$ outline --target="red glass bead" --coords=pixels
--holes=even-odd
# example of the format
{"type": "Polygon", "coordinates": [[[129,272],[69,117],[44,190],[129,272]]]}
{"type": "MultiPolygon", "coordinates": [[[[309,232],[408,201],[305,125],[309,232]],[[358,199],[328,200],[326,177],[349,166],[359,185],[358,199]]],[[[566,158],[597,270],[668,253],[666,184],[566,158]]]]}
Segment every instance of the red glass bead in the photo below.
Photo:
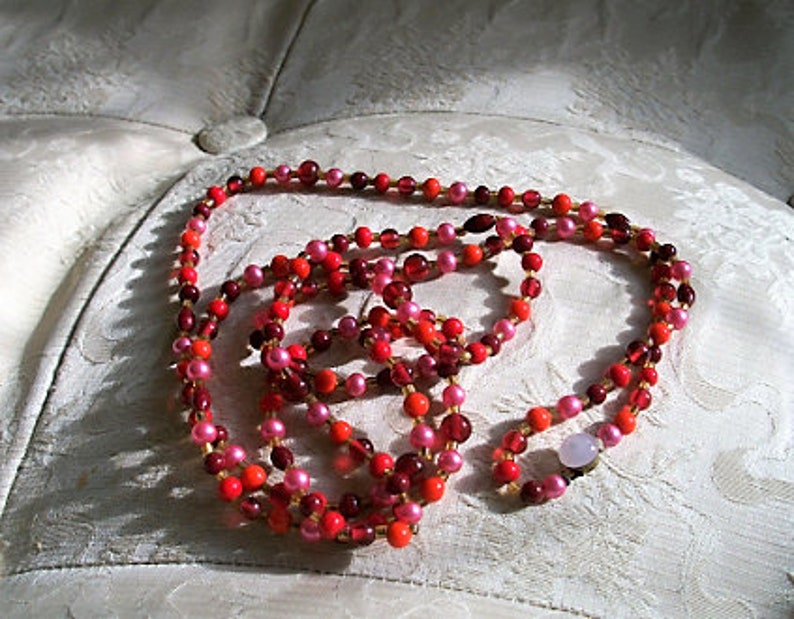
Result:
{"type": "Polygon", "coordinates": [[[653,386],[657,384],[658,380],[658,373],[656,369],[652,367],[643,367],[640,373],[640,377],[641,381],[648,383],[648,385],[653,386]]]}
{"type": "Polygon", "coordinates": [[[472,342],[466,348],[466,350],[469,354],[471,358],[471,363],[475,365],[483,363],[488,357],[488,351],[486,346],[480,342],[472,342]]]}
{"type": "Polygon", "coordinates": [[[639,410],[646,410],[650,405],[652,401],[652,395],[647,389],[635,389],[629,395],[629,402],[639,410]]]}
{"type": "Polygon", "coordinates": [[[398,192],[403,196],[410,196],[415,192],[416,188],[416,180],[409,176],[403,176],[398,180],[397,185],[398,192]]]}
{"type": "Polygon", "coordinates": [[[411,527],[408,523],[397,520],[389,523],[387,530],[387,541],[392,547],[399,548],[403,548],[409,544],[413,535],[411,527]]]}
{"type": "Polygon", "coordinates": [[[636,428],[637,420],[635,415],[629,406],[624,406],[614,417],[613,422],[620,430],[623,435],[627,435],[633,433],[636,428]]]}
{"type": "Polygon", "coordinates": [[[427,414],[430,408],[430,400],[426,395],[420,392],[410,392],[405,398],[403,404],[404,411],[409,417],[414,418],[422,417],[427,414]]]}
{"type": "Polygon", "coordinates": [[[656,345],[660,345],[669,341],[671,332],[668,326],[662,322],[654,322],[649,328],[649,335],[656,345]]]}
{"type": "Polygon", "coordinates": [[[373,343],[370,352],[370,358],[377,363],[383,363],[391,357],[392,353],[391,345],[386,341],[380,340],[373,343]]]}
{"type": "Polygon", "coordinates": [[[472,429],[471,424],[467,417],[459,413],[451,413],[444,418],[440,424],[439,431],[446,441],[454,441],[458,443],[463,443],[470,437],[472,429]]]}
{"type": "Polygon", "coordinates": [[[249,520],[256,520],[261,514],[262,510],[262,506],[259,500],[254,497],[248,496],[240,502],[240,510],[244,517],[249,520]]]}
{"type": "Polygon", "coordinates": [[[219,321],[223,321],[228,315],[229,311],[229,307],[227,303],[223,299],[217,298],[210,302],[209,307],[209,312],[219,321]]]}
{"type": "Polygon", "coordinates": [[[227,196],[225,191],[222,187],[218,186],[211,186],[207,191],[207,197],[213,201],[215,207],[222,205],[225,201],[227,196]]]}
{"type": "Polygon", "coordinates": [[[555,215],[560,216],[566,215],[572,209],[572,200],[567,194],[562,193],[555,195],[552,201],[552,210],[555,215]]]}
{"type": "Polygon", "coordinates": [[[520,234],[515,237],[512,241],[511,247],[516,253],[521,254],[531,251],[534,245],[534,241],[533,237],[527,234],[520,234]]]}
{"type": "Polygon", "coordinates": [[[332,510],[333,511],[327,511],[320,519],[319,523],[322,534],[325,539],[334,539],[346,528],[346,519],[340,512],[332,510]]]}
{"type": "Polygon", "coordinates": [[[602,237],[603,233],[603,227],[599,222],[592,220],[585,223],[583,227],[583,235],[586,240],[590,242],[596,242],[602,237]]]}
{"type": "Polygon", "coordinates": [[[497,197],[497,201],[500,206],[504,207],[508,207],[513,203],[515,196],[515,191],[511,187],[507,186],[502,186],[499,190],[497,197]]]}
{"type": "Polygon", "coordinates": [[[403,269],[406,278],[412,282],[417,282],[425,280],[430,275],[430,267],[427,259],[422,254],[412,254],[405,259],[403,269]]]}
{"type": "Polygon", "coordinates": [[[630,368],[622,364],[612,364],[608,371],[608,376],[617,387],[626,387],[631,380],[632,374],[630,368]]]}
{"type": "Polygon", "coordinates": [[[341,420],[333,422],[329,428],[329,434],[332,441],[336,444],[343,444],[349,440],[352,433],[352,428],[349,423],[341,420]]]}
{"type": "Polygon", "coordinates": [[[510,451],[515,454],[523,453],[527,447],[527,439],[519,430],[509,430],[503,437],[501,443],[502,448],[510,451]]]}
{"type": "Polygon", "coordinates": [[[235,175],[228,178],[226,184],[227,190],[230,196],[241,192],[244,188],[244,181],[239,175],[235,175]]]}
{"type": "Polygon", "coordinates": [[[424,196],[427,201],[432,201],[436,199],[440,194],[441,190],[441,184],[437,179],[433,178],[429,178],[424,181],[422,187],[422,191],[424,196]]]}
{"type": "Polygon", "coordinates": [[[516,481],[520,476],[520,467],[514,460],[503,460],[495,465],[493,469],[493,477],[497,484],[502,485],[516,481]]]}
{"type": "Polygon", "coordinates": [[[393,495],[399,495],[408,491],[411,485],[411,479],[407,474],[399,472],[393,472],[386,481],[386,490],[393,495]]]}
{"type": "Polygon", "coordinates": [[[301,184],[308,187],[315,185],[319,179],[319,166],[315,161],[307,160],[300,164],[297,170],[297,176],[301,184]]]}
{"type": "Polygon", "coordinates": [[[372,443],[369,439],[362,437],[350,441],[348,445],[348,453],[355,462],[360,463],[364,462],[370,455],[374,453],[374,447],[372,443]]]}
{"type": "Polygon", "coordinates": [[[356,229],[354,235],[355,240],[357,245],[361,248],[366,248],[370,246],[373,239],[373,235],[372,231],[368,228],[363,226],[356,229]]]}
{"type": "Polygon", "coordinates": [[[643,365],[648,355],[648,347],[646,343],[640,340],[634,340],[626,347],[626,355],[629,362],[635,365],[643,365]]]}
{"type": "Polygon", "coordinates": [[[237,477],[231,476],[227,476],[220,481],[218,487],[218,496],[223,500],[229,502],[233,501],[240,497],[243,490],[243,486],[241,482],[237,477]]]}
{"type": "Polygon", "coordinates": [[[533,252],[522,255],[522,268],[527,271],[533,271],[537,272],[542,268],[543,264],[543,260],[541,256],[536,253],[533,252]]]}
{"type": "Polygon", "coordinates": [[[522,204],[528,209],[532,209],[536,208],[540,205],[542,198],[541,194],[535,190],[527,190],[522,193],[522,204]]]}
{"type": "Polygon", "coordinates": [[[532,407],[526,414],[525,420],[530,426],[534,432],[543,432],[551,426],[552,416],[549,410],[543,407],[532,407]]]}
{"type": "Polygon", "coordinates": [[[352,542],[360,546],[365,546],[371,544],[376,538],[375,528],[370,524],[366,523],[357,523],[350,528],[350,538],[352,542]]]}
{"type": "Polygon", "coordinates": [[[266,170],[263,168],[258,166],[252,168],[249,173],[249,179],[252,185],[256,187],[262,186],[266,182],[267,174],[266,170]]]}
{"type": "Polygon", "coordinates": [[[267,518],[268,527],[276,534],[284,534],[288,532],[291,527],[292,521],[292,515],[284,508],[274,504],[267,518]]]}
{"type": "Polygon", "coordinates": [[[188,307],[182,307],[177,316],[177,325],[180,331],[189,332],[195,327],[195,313],[188,307]]]}
{"type": "Polygon", "coordinates": [[[375,189],[378,193],[386,193],[390,187],[391,179],[387,174],[383,173],[378,173],[373,180],[373,184],[375,189]]]}
{"type": "Polygon", "coordinates": [[[387,472],[392,471],[394,467],[394,460],[390,454],[383,452],[373,454],[369,462],[369,470],[371,475],[376,478],[383,478],[387,472]]]}
{"type": "Polygon", "coordinates": [[[224,295],[227,302],[234,302],[239,296],[241,292],[241,288],[239,283],[233,280],[228,280],[222,284],[221,289],[221,294],[224,295]]]}
{"type": "Polygon", "coordinates": [[[430,236],[428,231],[426,228],[419,226],[415,226],[409,231],[408,238],[412,247],[419,249],[424,247],[428,244],[430,236]]]}
{"type": "Polygon", "coordinates": [[[520,291],[523,296],[532,299],[536,298],[540,295],[542,288],[541,282],[537,278],[531,277],[527,277],[522,282],[520,286],[520,291]]]}
{"type": "Polygon", "coordinates": [[[263,486],[267,479],[267,473],[264,468],[255,464],[253,464],[246,467],[241,474],[240,479],[244,489],[249,492],[257,490],[263,486]]]}

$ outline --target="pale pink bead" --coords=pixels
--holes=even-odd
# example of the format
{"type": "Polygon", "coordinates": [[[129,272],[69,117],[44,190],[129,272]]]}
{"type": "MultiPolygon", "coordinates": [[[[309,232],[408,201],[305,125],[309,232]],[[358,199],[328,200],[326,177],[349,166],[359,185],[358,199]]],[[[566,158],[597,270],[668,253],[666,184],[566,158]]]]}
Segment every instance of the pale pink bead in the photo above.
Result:
{"type": "Polygon", "coordinates": [[[260,433],[263,439],[268,442],[275,438],[282,439],[286,434],[286,429],[283,422],[279,419],[274,417],[271,417],[264,420],[260,427],[260,433]]]}
{"type": "Polygon", "coordinates": [[[254,264],[250,264],[244,269],[243,278],[246,284],[250,288],[258,288],[262,286],[264,282],[264,273],[261,267],[254,264]]]}
{"type": "Polygon", "coordinates": [[[275,168],[274,173],[274,178],[281,184],[286,184],[290,182],[292,175],[291,169],[288,165],[282,164],[275,168]]]}
{"type": "Polygon", "coordinates": [[[422,508],[417,502],[408,501],[394,506],[393,511],[394,516],[399,520],[411,524],[416,524],[420,522],[423,512],[422,508]]]}
{"type": "Polygon", "coordinates": [[[468,194],[468,188],[463,182],[455,182],[448,188],[448,195],[450,203],[454,205],[459,205],[464,202],[468,194]]]}
{"type": "Polygon", "coordinates": [[[247,455],[245,449],[241,446],[236,444],[232,444],[225,447],[223,454],[225,461],[225,465],[227,469],[231,469],[238,464],[246,459],[247,455]]]}
{"type": "Polygon", "coordinates": [[[456,233],[455,228],[452,224],[448,223],[443,223],[438,226],[437,230],[437,234],[440,244],[446,245],[454,242],[457,237],[456,233]]]}
{"type": "Polygon", "coordinates": [[[576,395],[568,395],[559,399],[556,407],[559,414],[562,419],[569,419],[575,417],[581,412],[583,407],[582,402],[576,395]]]}
{"type": "Polygon", "coordinates": [[[188,222],[187,226],[190,230],[203,234],[206,230],[207,226],[206,222],[203,218],[197,217],[192,217],[188,222]]]}
{"type": "Polygon", "coordinates": [[[515,219],[509,217],[498,219],[496,223],[496,231],[498,235],[502,238],[507,238],[512,235],[515,231],[518,225],[515,219]]]}
{"type": "Polygon", "coordinates": [[[289,366],[291,359],[289,352],[284,347],[273,347],[267,351],[266,358],[266,364],[269,369],[276,371],[282,370],[289,366]]]}
{"type": "Polygon", "coordinates": [[[421,423],[414,426],[411,431],[409,437],[410,444],[415,448],[431,447],[435,444],[436,438],[435,430],[429,425],[424,423],[421,423]]]}
{"type": "Polygon", "coordinates": [[[330,417],[330,409],[325,403],[318,401],[314,401],[307,407],[306,418],[308,423],[313,426],[319,426],[324,424],[330,417]]]}
{"type": "Polygon", "coordinates": [[[502,335],[501,339],[504,341],[508,341],[514,338],[516,331],[516,326],[508,319],[501,319],[494,324],[493,331],[496,336],[502,335]]]}
{"type": "Polygon", "coordinates": [[[430,378],[436,376],[436,370],[437,362],[430,354],[423,354],[417,359],[416,368],[422,378],[430,378]]]}
{"type": "Polygon", "coordinates": [[[459,406],[464,403],[466,396],[465,388],[458,384],[450,384],[442,391],[442,399],[443,403],[446,407],[459,406]]]}
{"type": "Polygon", "coordinates": [[[437,266],[442,273],[447,273],[454,272],[457,267],[457,259],[454,253],[448,250],[442,250],[437,257],[437,266]]]}
{"type": "Polygon", "coordinates": [[[294,467],[287,470],[284,475],[283,481],[285,489],[291,494],[304,491],[308,489],[310,485],[310,476],[306,471],[300,468],[294,467]]]}
{"type": "Polygon", "coordinates": [[[336,188],[340,186],[343,181],[344,177],[344,173],[338,168],[330,168],[325,174],[325,181],[328,186],[332,188],[336,188]]]}
{"type": "Polygon", "coordinates": [[[421,312],[421,308],[417,303],[410,301],[401,304],[397,309],[397,317],[400,322],[404,324],[411,320],[416,320],[419,316],[421,312]]]}
{"type": "Polygon", "coordinates": [[[392,276],[384,273],[377,274],[372,280],[371,285],[372,290],[376,294],[381,295],[388,284],[392,283],[392,276]]]}
{"type": "Polygon", "coordinates": [[[567,217],[559,217],[556,221],[557,236],[562,239],[566,239],[570,238],[574,235],[576,228],[576,223],[573,218],[565,216],[567,217]]]}
{"type": "Polygon", "coordinates": [[[666,314],[666,321],[672,325],[674,329],[679,330],[684,328],[688,321],[688,312],[681,308],[673,308],[666,314]]]}
{"type": "Polygon", "coordinates": [[[191,431],[191,438],[193,442],[198,445],[203,445],[206,443],[212,443],[217,439],[218,433],[215,425],[208,421],[198,421],[193,427],[191,431]]]}
{"type": "Polygon", "coordinates": [[[362,373],[353,373],[345,380],[345,389],[348,394],[353,397],[359,397],[365,394],[367,389],[366,379],[362,373]]]}
{"type": "Polygon", "coordinates": [[[389,258],[381,258],[374,265],[373,269],[376,274],[385,274],[391,276],[394,274],[395,268],[395,264],[393,260],[389,258]]]}
{"type": "Polygon", "coordinates": [[[315,520],[311,518],[306,518],[301,522],[300,529],[300,535],[305,541],[313,543],[322,540],[322,535],[319,523],[315,520]]]}
{"type": "Polygon", "coordinates": [[[688,280],[691,276],[691,265],[686,261],[680,260],[675,262],[674,262],[671,268],[673,278],[679,280],[688,280]]]}
{"type": "Polygon", "coordinates": [[[189,349],[191,345],[191,339],[185,336],[183,336],[175,339],[172,344],[172,351],[178,355],[183,353],[189,349]]]}
{"type": "Polygon", "coordinates": [[[598,214],[599,210],[598,206],[594,203],[590,201],[585,201],[580,204],[578,211],[578,216],[581,222],[585,222],[589,221],[595,218],[598,214]]]}
{"type": "Polygon", "coordinates": [[[305,251],[310,261],[314,263],[320,263],[328,256],[328,246],[324,241],[315,239],[308,242],[305,248],[305,251]]]}
{"type": "Polygon", "coordinates": [[[551,499],[555,499],[561,497],[565,492],[567,488],[567,485],[563,477],[557,474],[550,474],[543,479],[542,483],[543,493],[546,498],[551,499]]]}
{"type": "Polygon", "coordinates": [[[459,452],[453,449],[449,449],[441,452],[438,456],[437,464],[438,468],[448,473],[454,473],[460,470],[463,463],[463,459],[459,452]]]}
{"type": "Polygon", "coordinates": [[[340,336],[345,339],[353,339],[357,337],[359,333],[359,328],[358,323],[355,317],[348,315],[340,319],[337,326],[340,336]]]}
{"type": "Polygon", "coordinates": [[[605,447],[610,448],[619,444],[622,439],[622,432],[616,425],[609,423],[605,423],[600,425],[597,431],[597,436],[602,442],[605,447]]]}
{"type": "Polygon", "coordinates": [[[211,374],[211,368],[208,362],[200,359],[193,359],[188,365],[186,371],[186,375],[189,380],[206,380],[210,378],[211,374]]]}

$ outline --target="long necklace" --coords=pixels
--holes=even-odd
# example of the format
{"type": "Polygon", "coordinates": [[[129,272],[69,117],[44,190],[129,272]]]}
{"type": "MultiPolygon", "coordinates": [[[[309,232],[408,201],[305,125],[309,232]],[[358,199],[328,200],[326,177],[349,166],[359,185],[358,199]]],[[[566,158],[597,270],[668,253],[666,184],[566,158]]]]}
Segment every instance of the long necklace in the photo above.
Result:
{"type": "Polygon", "coordinates": [[[277,535],[296,530],[307,543],[328,539],[363,546],[383,537],[394,547],[406,546],[417,532],[425,507],[443,498],[448,480],[464,465],[460,447],[472,435],[472,424],[461,409],[468,396],[458,377],[466,366],[486,363],[514,339],[531,316],[533,300],[541,294],[542,257],[535,249],[539,241],[577,241],[644,256],[653,287],[647,327],[584,393],[563,394],[555,403],[530,407],[493,449],[493,483],[525,504],[539,504],[562,496],[572,481],[593,469],[601,453],[635,430],[638,415],[650,406],[663,345],[686,324],[695,293],[689,282],[692,269],[671,244],[658,242],[652,230],[634,225],[622,213],[605,213],[591,201],[577,202],[564,193],[546,199],[533,189],[519,193],[507,185],[494,192],[482,185],[472,191],[461,181],[444,187],[433,177],[420,184],[408,175],[395,180],[385,174],[345,173],[335,167],[324,171],[312,160],[297,167],[252,168],[246,177],[233,176],[222,186],[212,186],[194,206],[180,238],[178,264],[174,274],[180,306],[176,319],[178,334],[172,345],[192,441],[201,449],[204,470],[216,478],[219,498],[236,505],[246,518],[263,521],[277,535]],[[202,240],[212,214],[236,195],[266,186],[346,191],[374,197],[388,195],[454,205],[498,206],[505,214],[479,213],[461,223],[374,231],[364,226],[323,239],[311,239],[297,256],[275,255],[266,265],[249,264],[238,278],[226,280],[199,316],[198,273],[202,240]],[[265,386],[259,405],[263,419],[256,429],[262,446],[252,456],[232,439],[211,408],[212,345],[237,298],[246,291],[270,289],[272,299],[256,317],[248,345],[260,358],[265,386]],[[504,299],[504,312],[485,332],[476,333],[459,318],[423,306],[413,291],[449,273],[469,270],[503,253],[514,254],[525,274],[513,296],[504,299]],[[389,390],[400,395],[407,433],[402,454],[389,454],[338,414],[340,403],[389,390]],[[592,431],[569,434],[558,447],[558,469],[539,479],[521,479],[521,459],[532,436],[609,400],[616,401],[615,414],[592,431]],[[350,490],[332,496],[317,485],[306,467],[297,462],[287,421],[297,413],[306,429],[325,433],[337,468],[356,483],[350,490]],[[365,290],[378,300],[364,316],[349,315],[314,329],[304,342],[288,336],[290,314],[301,303],[337,303],[351,290],[365,290]],[[362,370],[347,372],[328,362],[332,348],[364,360],[362,370]]]}

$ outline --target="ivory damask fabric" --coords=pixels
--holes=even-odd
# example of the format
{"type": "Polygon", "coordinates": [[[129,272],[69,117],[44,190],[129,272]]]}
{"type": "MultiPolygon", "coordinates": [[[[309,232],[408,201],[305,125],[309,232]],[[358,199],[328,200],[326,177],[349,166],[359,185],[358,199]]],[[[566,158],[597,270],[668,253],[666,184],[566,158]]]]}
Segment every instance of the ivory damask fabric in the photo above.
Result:
{"type": "MultiPolygon", "coordinates": [[[[8,454],[2,472],[2,597],[7,616],[396,615],[599,617],[786,617],[793,610],[794,480],[792,475],[794,215],[780,198],[787,185],[790,83],[778,73],[786,64],[785,5],[723,2],[694,10],[665,57],[659,46],[684,9],[664,9],[610,2],[583,9],[545,7],[533,23],[520,3],[450,3],[447,13],[426,3],[394,3],[360,15],[344,2],[244,4],[236,20],[196,15],[208,36],[167,42],[158,33],[196,11],[195,6],[152,2],[135,13],[113,8],[106,16],[70,2],[47,15],[4,2],[6,59],[2,71],[4,194],[4,296],[22,300],[3,311],[11,347],[3,352],[2,443],[8,454]],[[353,551],[275,538],[219,502],[179,414],[169,352],[175,303],[168,284],[175,242],[190,204],[208,186],[256,165],[297,164],[309,156],[326,166],[519,187],[588,198],[653,228],[692,263],[698,296],[689,327],[667,348],[652,406],[637,433],[606,454],[598,468],[552,505],[516,511],[494,494],[490,483],[489,454],[503,427],[530,407],[589,384],[641,327],[648,287],[637,264],[573,245],[544,245],[543,290],[532,320],[491,364],[462,374],[475,435],[465,448],[466,464],[441,503],[428,508],[415,544],[399,552],[377,545],[353,551]],[[196,148],[192,135],[202,126],[262,111],[271,133],[262,145],[213,159],[196,148]],[[568,82],[579,50],[623,61],[581,65],[612,78],[585,92],[568,82]],[[725,59],[729,85],[744,74],[755,89],[717,109],[717,69],[725,59]],[[742,54],[729,45],[744,15],[750,35],[770,26],[770,46],[742,54]],[[627,34],[634,24],[658,27],[647,48],[627,34]],[[373,44],[380,24],[392,24],[389,55],[373,44]],[[205,71],[203,80],[186,69],[192,43],[205,71]],[[540,83],[568,98],[570,105],[537,95],[540,83]],[[660,82],[635,69],[668,66],[660,82]],[[343,14],[374,34],[353,36],[343,14]],[[455,42],[473,30],[481,47],[455,42]],[[426,31],[427,50],[406,43],[426,31]],[[692,148],[690,129],[711,145],[692,148]],[[647,97],[639,110],[629,104],[636,92],[647,97]],[[509,36],[520,22],[531,38],[509,36]],[[682,100],[680,124],[668,123],[682,100]],[[552,42],[566,53],[555,63],[552,42]]],[[[237,197],[212,219],[202,280],[209,291],[247,264],[301,248],[308,239],[365,225],[380,228],[463,220],[471,212],[324,195],[260,193],[237,197]]],[[[245,347],[251,313],[264,299],[241,300],[218,343],[217,413],[246,445],[254,449],[260,373],[245,347]]],[[[517,267],[506,255],[490,270],[445,277],[439,288],[418,286],[417,295],[481,328],[521,278],[517,267]]],[[[396,401],[385,398],[341,413],[367,429],[375,442],[398,450],[405,426],[396,401]]],[[[555,447],[566,434],[601,419],[596,411],[536,439],[534,451],[555,447]]],[[[295,316],[297,326],[332,319],[339,308],[317,306],[295,316]]],[[[327,452],[312,441],[295,450],[321,470],[327,452]]],[[[371,301],[355,294],[347,302],[353,312],[371,301]]]]}

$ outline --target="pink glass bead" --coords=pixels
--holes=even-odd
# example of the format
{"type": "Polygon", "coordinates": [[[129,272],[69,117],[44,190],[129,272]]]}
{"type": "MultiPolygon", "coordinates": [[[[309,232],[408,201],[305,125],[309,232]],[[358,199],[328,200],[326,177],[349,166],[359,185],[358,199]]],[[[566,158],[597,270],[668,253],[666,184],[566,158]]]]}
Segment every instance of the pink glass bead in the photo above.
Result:
{"type": "Polygon", "coordinates": [[[385,289],[393,280],[391,275],[381,273],[378,274],[372,279],[371,286],[372,289],[375,294],[382,295],[385,289]]]}
{"type": "Polygon", "coordinates": [[[322,540],[322,535],[319,523],[314,518],[306,518],[301,522],[300,529],[300,534],[303,540],[313,543],[322,540]]]}
{"type": "Polygon", "coordinates": [[[319,426],[324,424],[330,417],[330,409],[325,403],[318,401],[314,401],[307,407],[306,418],[308,423],[313,426],[319,426]]]}
{"type": "Polygon", "coordinates": [[[189,349],[191,345],[191,340],[187,337],[183,336],[175,339],[172,345],[172,351],[178,355],[183,353],[189,349]]]}
{"type": "Polygon", "coordinates": [[[246,459],[246,451],[242,446],[235,444],[227,446],[224,450],[223,454],[225,461],[226,468],[231,469],[238,464],[246,459]]]}
{"type": "Polygon", "coordinates": [[[592,463],[598,456],[599,451],[596,438],[587,433],[577,433],[569,436],[564,439],[560,446],[558,454],[561,463],[565,466],[574,469],[580,469],[585,467],[592,463]]]}
{"type": "Polygon", "coordinates": [[[265,360],[268,368],[275,371],[279,371],[284,369],[289,366],[291,359],[289,352],[285,348],[279,347],[273,347],[267,351],[265,360]]]}
{"type": "Polygon", "coordinates": [[[597,436],[602,442],[605,447],[610,448],[619,444],[622,439],[622,432],[615,424],[605,423],[600,425],[597,431],[597,436]]]}
{"type": "Polygon", "coordinates": [[[442,273],[450,273],[455,271],[457,267],[457,259],[454,253],[448,250],[442,250],[437,257],[437,266],[442,273]]]}
{"type": "Polygon", "coordinates": [[[455,182],[448,188],[448,195],[450,203],[454,205],[459,205],[464,202],[468,194],[468,188],[463,182],[455,182]]]}
{"type": "Polygon", "coordinates": [[[448,473],[454,473],[460,470],[463,464],[463,460],[459,452],[453,449],[449,449],[441,452],[438,456],[437,462],[438,468],[448,473]]]}
{"type": "Polygon", "coordinates": [[[500,334],[503,341],[509,341],[516,335],[516,326],[508,319],[501,319],[494,324],[493,333],[499,336],[500,334]]]}
{"type": "Polygon", "coordinates": [[[686,261],[680,260],[673,263],[671,270],[672,277],[678,280],[688,280],[691,276],[692,269],[690,264],[686,261]]]}
{"type": "Polygon", "coordinates": [[[391,276],[394,274],[395,268],[395,264],[393,260],[389,258],[381,258],[374,265],[373,269],[376,274],[385,274],[391,276]]]}
{"type": "Polygon", "coordinates": [[[344,179],[344,173],[338,168],[330,168],[325,174],[325,181],[328,186],[332,188],[336,188],[340,186],[344,179]]]}
{"type": "Polygon", "coordinates": [[[576,224],[573,218],[569,217],[559,217],[556,221],[557,236],[562,239],[568,239],[572,237],[576,230],[576,224]]]}
{"type": "Polygon", "coordinates": [[[320,263],[327,257],[329,249],[326,243],[320,240],[315,239],[308,242],[306,246],[305,251],[310,261],[314,263],[320,263]]]}
{"type": "Polygon", "coordinates": [[[217,429],[215,425],[208,421],[200,421],[194,425],[191,431],[191,438],[193,442],[198,445],[203,445],[206,443],[212,443],[217,439],[218,435],[217,429]]]}
{"type": "Polygon", "coordinates": [[[556,407],[559,414],[562,419],[569,419],[575,417],[581,412],[583,407],[582,402],[576,395],[568,395],[559,399],[556,407]]]}
{"type": "Polygon", "coordinates": [[[565,492],[567,488],[567,485],[564,479],[558,474],[550,474],[543,479],[542,484],[544,496],[549,499],[555,499],[561,497],[565,492]]]}
{"type": "Polygon", "coordinates": [[[674,329],[679,330],[684,328],[688,321],[688,312],[681,308],[673,308],[666,314],[666,321],[673,326],[674,329]]]}
{"type": "Polygon", "coordinates": [[[408,501],[394,506],[393,513],[397,519],[410,524],[417,524],[421,520],[423,511],[421,506],[415,502],[408,501]]]}
{"type": "Polygon", "coordinates": [[[397,309],[396,315],[399,321],[404,324],[411,320],[417,320],[421,312],[421,308],[416,302],[411,301],[401,304],[397,309]]]}
{"type": "Polygon", "coordinates": [[[581,222],[585,222],[589,221],[595,218],[598,214],[599,210],[598,206],[594,203],[590,201],[585,201],[580,204],[578,211],[578,216],[581,222]]]}
{"type": "Polygon", "coordinates": [[[206,222],[203,218],[197,217],[193,217],[188,220],[187,226],[190,230],[203,234],[206,230],[207,226],[206,222]]]}
{"type": "Polygon", "coordinates": [[[409,437],[410,444],[415,448],[419,449],[420,448],[431,447],[435,444],[436,438],[435,430],[430,425],[423,423],[421,423],[414,426],[411,431],[409,437]]]}
{"type": "Polygon", "coordinates": [[[206,380],[210,378],[211,374],[211,367],[205,360],[195,359],[188,364],[186,371],[186,375],[189,380],[206,380]]]}
{"type": "Polygon", "coordinates": [[[442,245],[447,245],[455,241],[457,237],[455,228],[452,224],[448,223],[443,223],[438,226],[437,230],[437,234],[439,241],[442,245]]]}
{"type": "Polygon", "coordinates": [[[442,397],[442,401],[446,407],[460,406],[464,403],[466,395],[464,388],[458,384],[450,384],[443,390],[442,397]]]}
{"type": "Polygon", "coordinates": [[[349,315],[340,319],[338,325],[337,325],[340,336],[345,339],[353,339],[357,337],[360,331],[356,318],[349,315]]]}
{"type": "Polygon", "coordinates": [[[285,472],[283,481],[285,489],[291,494],[298,492],[306,491],[310,485],[310,475],[304,470],[298,467],[294,467],[289,469],[285,472]]]}
{"type": "Polygon", "coordinates": [[[264,420],[260,427],[260,433],[263,439],[268,442],[274,439],[282,439],[286,434],[286,429],[283,423],[279,418],[271,417],[264,420]]]}
{"type": "Polygon", "coordinates": [[[499,236],[504,239],[510,237],[515,231],[518,225],[515,219],[508,217],[498,219],[496,223],[496,231],[499,236]]]}
{"type": "Polygon", "coordinates": [[[287,165],[283,164],[276,167],[274,171],[274,177],[278,183],[283,184],[287,184],[291,181],[292,173],[291,168],[287,165]]]}
{"type": "Polygon", "coordinates": [[[262,286],[264,282],[264,273],[261,267],[252,263],[246,267],[243,274],[243,278],[247,286],[251,288],[258,288],[262,286]]]}
{"type": "Polygon", "coordinates": [[[367,386],[365,377],[360,373],[353,373],[345,380],[345,388],[348,395],[355,397],[359,397],[366,393],[367,386]]]}

